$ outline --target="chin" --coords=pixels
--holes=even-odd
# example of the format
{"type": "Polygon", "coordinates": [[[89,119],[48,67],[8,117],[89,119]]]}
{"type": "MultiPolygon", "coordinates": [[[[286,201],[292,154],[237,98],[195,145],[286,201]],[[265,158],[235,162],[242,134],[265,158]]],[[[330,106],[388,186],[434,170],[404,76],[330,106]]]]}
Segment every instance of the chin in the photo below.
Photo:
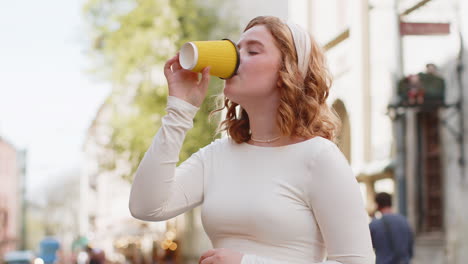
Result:
{"type": "Polygon", "coordinates": [[[237,81],[232,78],[227,80],[226,80],[224,88],[224,95],[229,98],[231,98],[236,92],[234,91],[238,90],[239,86],[237,81]]]}
{"type": "Polygon", "coordinates": [[[230,100],[231,101],[235,103],[237,102],[233,99],[235,99],[235,95],[232,92],[232,87],[226,86],[225,87],[223,91],[224,95],[224,96],[230,100]]]}

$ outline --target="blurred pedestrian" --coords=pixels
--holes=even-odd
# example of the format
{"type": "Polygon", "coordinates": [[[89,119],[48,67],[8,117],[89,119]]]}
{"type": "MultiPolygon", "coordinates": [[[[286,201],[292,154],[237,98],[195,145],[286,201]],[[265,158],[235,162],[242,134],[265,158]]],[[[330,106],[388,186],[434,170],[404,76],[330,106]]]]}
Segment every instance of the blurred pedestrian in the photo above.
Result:
{"type": "Polygon", "coordinates": [[[376,195],[375,200],[377,206],[377,210],[381,213],[381,218],[376,218],[370,223],[370,227],[373,245],[376,255],[376,264],[409,264],[413,254],[413,236],[412,231],[405,217],[392,211],[392,198],[390,194],[383,192],[376,195]]]}
{"type": "MultiPolygon", "coordinates": [[[[56,239],[53,237],[47,237],[43,239],[42,239],[39,244],[39,256],[44,262],[44,264],[53,264],[57,263],[58,259],[58,255],[57,254],[60,248],[60,242],[56,239]]],[[[49,233],[49,231],[46,232],[49,233]]]]}
{"type": "Polygon", "coordinates": [[[200,81],[198,74],[181,68],[177,55],[167,61],[164,71],[169,87],[167,114],[162,121],[162,126],[140,164],[133,182],[130,198],[130,211],[134,217],[149,221],[161,221],[174,217],[202,204],[202,222],[215,248],[202,255],[201,264],[220,263],[246,264],[253,263],[318,263],[327,259],[334,263],[352,263],[369,264],[374,260],[366,214],[358,185],[349,164],[334,142],[340,122],[326,102],[330,91],[331,79],[327,69],[323,52],[307,32],[296,24],[286,23],[275,17],[258,17],[250,21],[237,44],[240,54],[240,65],[236,74],[224,82],[224,108],[227,108],[225,120],[220,125],[229,137],[217,140],[200,150],[176,168],[178,158],[186,133],[193,126],[193,119],[207,94],[210,67],[204,68],[200,81]]]}
{"type": "Polygon", "coordinates": [[[103,250],[96,248],[94,248],[88,245],[86,248],[86,252],[88,253],[88,263],[91,264],[104,264],[105,262],[105,254],[103,250]]]}

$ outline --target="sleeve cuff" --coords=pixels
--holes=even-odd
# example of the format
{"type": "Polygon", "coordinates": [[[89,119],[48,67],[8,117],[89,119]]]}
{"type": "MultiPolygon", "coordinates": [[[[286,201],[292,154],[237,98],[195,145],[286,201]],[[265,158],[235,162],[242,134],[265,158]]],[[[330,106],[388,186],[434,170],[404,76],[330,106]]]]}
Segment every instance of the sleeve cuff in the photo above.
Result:
{"type": "Polygon", "coordinates": [[[194,112],[196,113],[199,109],[199,107],[197,107],[177,97],[173,96],[168,96],[167,103],[168,106],[171,106],[178,109],[190,112],[194,112]]]}

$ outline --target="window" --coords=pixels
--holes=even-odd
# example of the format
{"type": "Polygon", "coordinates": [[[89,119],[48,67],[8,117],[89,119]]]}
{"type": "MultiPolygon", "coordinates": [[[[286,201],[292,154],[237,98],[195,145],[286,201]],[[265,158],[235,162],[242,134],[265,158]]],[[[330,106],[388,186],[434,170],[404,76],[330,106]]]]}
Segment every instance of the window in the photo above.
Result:
{"type": "Polygon", "coordinates": [[[345,156],[349,163],[350,161],[351,163],[351,132],[350,123],[348,115],[346,108],[344,104],[341,100],[336,100],[333,104],[332,106],[338,115],[341,121],[341,129],[338,134],[337,140],[338,142],[338,146],[345,156]]]}

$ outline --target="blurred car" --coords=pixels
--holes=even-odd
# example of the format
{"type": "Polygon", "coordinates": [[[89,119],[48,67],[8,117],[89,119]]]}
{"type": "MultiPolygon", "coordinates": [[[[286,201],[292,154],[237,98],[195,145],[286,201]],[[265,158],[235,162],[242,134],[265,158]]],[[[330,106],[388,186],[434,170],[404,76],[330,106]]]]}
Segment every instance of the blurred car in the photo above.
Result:
{"type": "Polygon", "coordinates": [[[3,262],[6,264],[33,264],[35,259],[35,254],[31,251],[12,251],[6,253],[3,258],[3,262]]]}

